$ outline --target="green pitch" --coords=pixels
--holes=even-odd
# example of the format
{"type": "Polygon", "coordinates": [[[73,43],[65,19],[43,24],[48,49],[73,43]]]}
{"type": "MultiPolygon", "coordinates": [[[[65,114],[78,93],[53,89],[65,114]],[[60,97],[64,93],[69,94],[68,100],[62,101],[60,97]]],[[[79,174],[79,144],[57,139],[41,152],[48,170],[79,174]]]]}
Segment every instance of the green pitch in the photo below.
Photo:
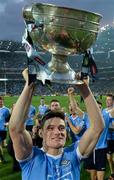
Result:
{"type": "MultiPolygon", "coordinates": [[[[51,100],[54,99],[56,99],[60,101],[61,107],[63,107],[67,110],[65,111],[68,111],[68,106],[69,102],[68,100],[68,96],[42,96],[45,98],[45,102],[48,106],[49,105],[51,100]]],[[[7,96],[4,98],[5,106],[6,106],[10,108],[11,108],[13,103],[17,103],[16,102],[18,98],[17,96],[7,96]]],[[[37,108],[40,103],[40,100],[41,96],[34,96],[32,100],[32,104],[37,108]]],[[[77,94],[76,99],[82,109],[85,110],[85,107],[83,102],[80,103],[80,96],[78,95],[77,94]]],[[[105,107],[105,97],[103,96],[101,100],[99,96],[96,98],[98,99],[103,103],[103,107],[105,107]]]]}

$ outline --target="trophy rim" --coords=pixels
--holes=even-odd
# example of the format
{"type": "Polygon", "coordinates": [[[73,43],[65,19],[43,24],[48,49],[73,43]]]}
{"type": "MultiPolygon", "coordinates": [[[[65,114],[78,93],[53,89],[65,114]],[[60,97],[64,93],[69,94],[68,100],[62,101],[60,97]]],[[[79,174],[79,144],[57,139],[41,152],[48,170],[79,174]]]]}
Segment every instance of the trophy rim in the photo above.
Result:
{"type": "Polygon", "coordinates": [[[28,5],[32,7],[32,5],[43,5],[53,7],[57,7],[62,9],[63,8],[64,9],[75,10],[80,12],[81,11],[86,13],[95,15],[99,17],[100,19],[104,16],[99,13],[94,12],[87,10],[74,8],[65,6],[58,5],[49,3],[33,3],[30,5],[28,5]]]}

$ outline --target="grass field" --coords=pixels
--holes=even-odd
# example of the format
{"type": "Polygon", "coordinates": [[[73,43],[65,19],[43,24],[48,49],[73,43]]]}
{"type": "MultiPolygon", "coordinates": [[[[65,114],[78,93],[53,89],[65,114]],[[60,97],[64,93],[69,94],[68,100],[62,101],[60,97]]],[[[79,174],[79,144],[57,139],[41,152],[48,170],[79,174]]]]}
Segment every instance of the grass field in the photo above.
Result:
{"type": "MultiPolygon", "coordinates": [[[[21,180],[21,175],[20,173],[16,173],[12,172],[12,160],[10,156],[8,154],[6,148],[4,148],[4,153],[5,151],[6,159],[9,161],[7,162],[9,163],[5,164],[0,163],[0,180],[21,180]]],[[[66,96],[46,96],[45,98],[46,104],[49,104],[50,100],[54,99],[58,99],[60,102],[62,107],[65,107],[66,111],[68,110],[68,97],[66,96]]],[[[5,104],[5,106],[9,107],[10,109],[13,103],[15,103],[18,97],[14,96],[15,97],[6,97],[4,98],[5,104]]],[[[81,180],[89,180],[90,178],[87,172],[86,173],[82,167],[81,170],[81,180]]],[[[32,102],[32,103],[36,108],[39,105],[40,99],[42,97],[38,96],[34,96],[32,102]]],[[[85,107],[83,103],[80,103],[80,98],[78,95],[76,98],[79,103],[81,108],[84,110],[85,110],[85,107]]],[[[107,164],[106,176],[110,175],[109,174],[109,168],[107,164]]],[[[102,100],[103,103],[103,107],[105,107],[105,98],[104,96],[102,100]]]]}

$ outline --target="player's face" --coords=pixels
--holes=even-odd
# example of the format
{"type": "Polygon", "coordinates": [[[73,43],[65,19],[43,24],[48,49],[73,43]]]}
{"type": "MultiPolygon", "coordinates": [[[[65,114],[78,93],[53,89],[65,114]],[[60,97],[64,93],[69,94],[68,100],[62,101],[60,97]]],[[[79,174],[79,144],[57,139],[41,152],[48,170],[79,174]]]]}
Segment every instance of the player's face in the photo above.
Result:
{"type": "Polygon", "coordinates": [[[114,102],[113,101],[112,97],[108,96],[107,95],[106,102],[106,106],[108,107],[112,107],[114,102]]]}
{"type": "Polygon", "coordinates": [[[55,110],[59,110],[60,108],[60,103],[58,102],[52,102],[50,108],[52,111],[55,110]]]}
{"type": "Polygon", "coordinates": [[[0,107],[3,107],[3,100],[0,100],[0,107]]]}
{"type": "Polygon", "coordinates": [[[72,108],[70,104],[69,106],[69,110],[70,114],[75,115],[76,115],[76,113],[72,108]]]}
{"type": "Polygon", "coordinates": [[[41,99],[40,101],[41,105],[44,105],[44,99],[41,99]]]}
{"type": "Polygon", "coordinates": [[[52,118],[46,121],[43,129],[43,145],[47,150],[52,149],[57,149],[61,148],[65,145],[66,139],[66,131],[64,119],[63,121],[62,119],[58,117],[53,117],[55,118],[52,118]]]}

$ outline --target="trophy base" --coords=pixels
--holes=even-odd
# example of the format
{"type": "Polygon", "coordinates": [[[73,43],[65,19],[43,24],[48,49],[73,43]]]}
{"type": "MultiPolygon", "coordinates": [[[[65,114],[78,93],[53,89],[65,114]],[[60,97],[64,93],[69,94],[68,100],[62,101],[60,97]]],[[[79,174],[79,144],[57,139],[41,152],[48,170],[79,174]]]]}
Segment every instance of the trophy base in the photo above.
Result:
{"type": "Polygon", "coordinates": [[[84,83],[80,80],[76,80],[76,73],[70,66],[67,61],[67,57],[64,55],[57,54],[53,54],[51,60],[48,64],[44,66],[40,66],[40,70],[38,71],[37,72],[37,79],[42,81],[42,82],[44,85],[46,80],[47,80],[51,82],[62,84],[82,84],[84,83]]]}

